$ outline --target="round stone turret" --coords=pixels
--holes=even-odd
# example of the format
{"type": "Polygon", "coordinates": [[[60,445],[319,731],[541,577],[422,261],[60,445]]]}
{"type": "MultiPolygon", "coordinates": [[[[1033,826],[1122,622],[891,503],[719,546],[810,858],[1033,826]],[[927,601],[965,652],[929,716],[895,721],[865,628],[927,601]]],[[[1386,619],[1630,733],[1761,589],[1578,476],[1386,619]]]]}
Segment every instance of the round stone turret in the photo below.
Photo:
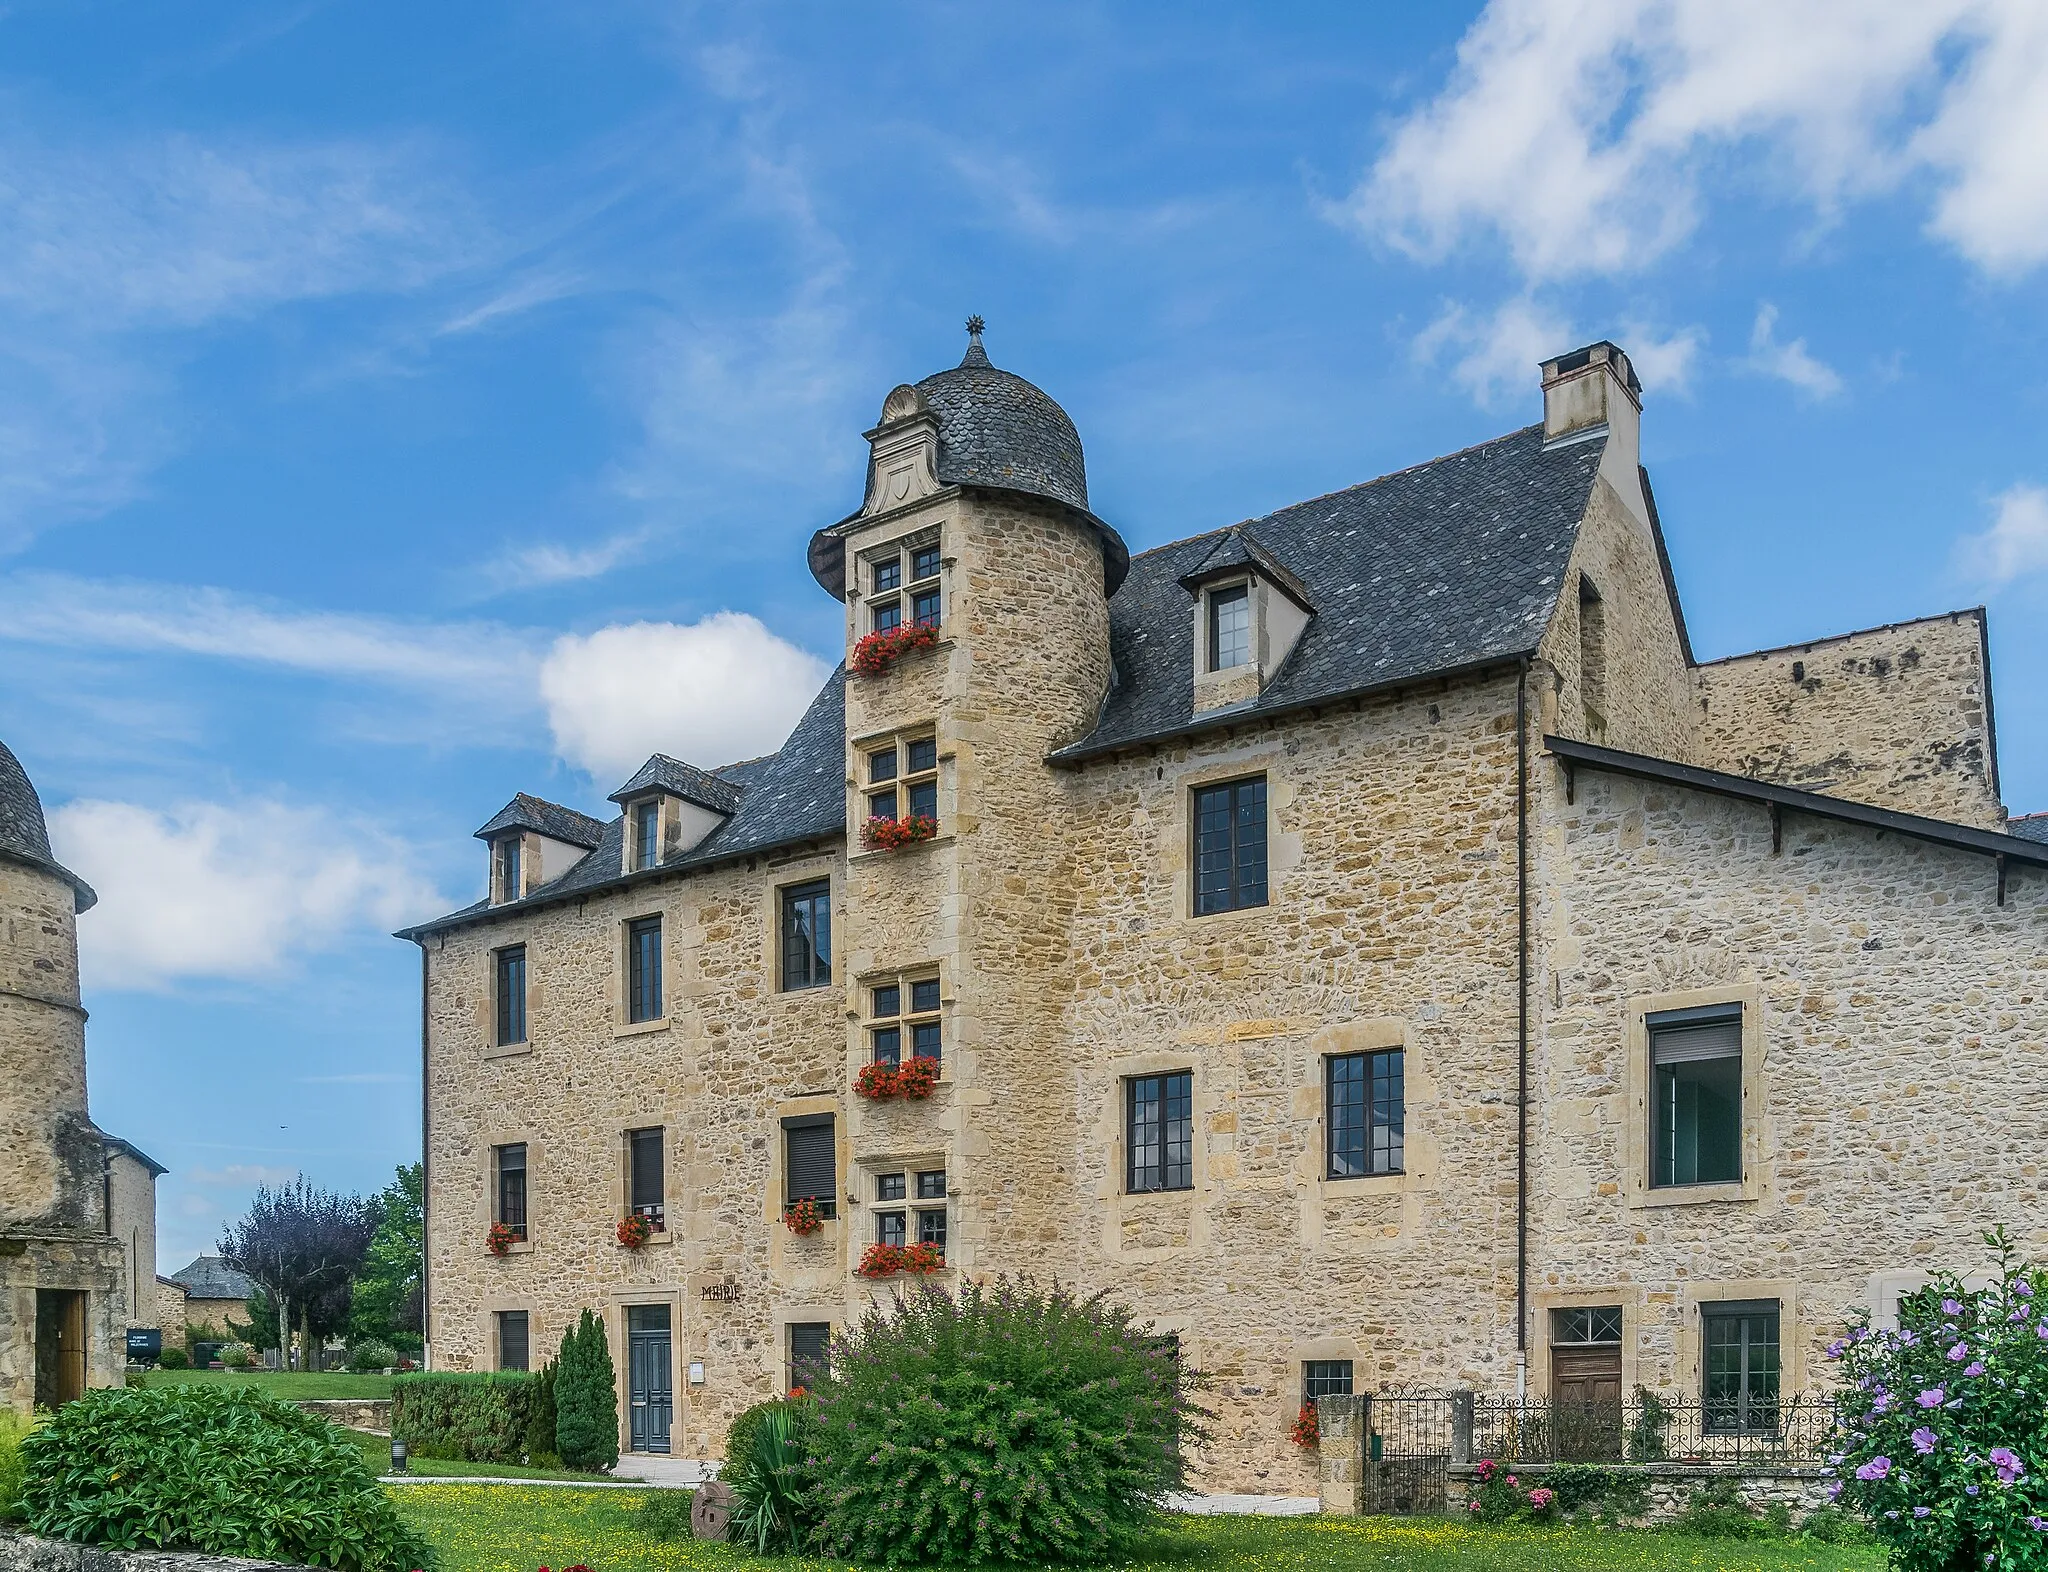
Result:
{"type": "Polygon", "coordinates": [[[58,876],[73,888],[76,913],[89,909],[98,899],[90,886],[54,861],[40,799],[20,762],[5,744],[0,742],[0,859],[23,863],[58,876]]]}

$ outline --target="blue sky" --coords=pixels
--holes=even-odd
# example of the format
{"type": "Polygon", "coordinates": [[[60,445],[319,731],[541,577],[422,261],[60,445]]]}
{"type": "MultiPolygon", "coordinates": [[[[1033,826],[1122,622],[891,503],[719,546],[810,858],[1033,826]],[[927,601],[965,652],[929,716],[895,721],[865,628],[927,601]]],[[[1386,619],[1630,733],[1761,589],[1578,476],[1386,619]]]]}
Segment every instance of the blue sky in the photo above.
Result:
{"type": "Polygon", "coordinates": [[[266,1176],[370,1189],[417,1152],[417,954],[388,931],[480,893],[485,859],[471,832],[520,788],[592,810],[655,747],[708,765],[771,748],[836,653],[838,612],[803,570],[803,542],[858,501],[866,429],[888,388],[957,360],[967,313],[986,314],[990,355],[1060,398],[1085,439],[1094,504],[1139,550],[1426,459],[1534,420],[1537,359],[1606,335],[1632,349],[1647,386],[1644,443],[1701,658],[1988,602],[2007,803],[2048,806],[2048,16],[2031,0],[1496,0],[1490,5],[674,6],[15,4],[0,19],[0,723],[41,787],[60,849],[105,896],[83,924],[94,1115],[162,1160],[162,1265],[182,1266],[266,1176]]]}

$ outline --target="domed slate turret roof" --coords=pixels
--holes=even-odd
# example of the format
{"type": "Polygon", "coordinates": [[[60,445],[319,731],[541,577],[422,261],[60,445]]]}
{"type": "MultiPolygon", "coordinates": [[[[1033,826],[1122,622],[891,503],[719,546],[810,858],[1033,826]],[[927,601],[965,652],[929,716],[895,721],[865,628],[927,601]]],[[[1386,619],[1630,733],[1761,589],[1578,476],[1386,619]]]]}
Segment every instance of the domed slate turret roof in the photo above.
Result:
{"type": "Polygon", "coordinates": [[[72,885],[76,893],[76,911],[83,912],[97,902],[93,889],[54,861],[40,799],[18,759],[4,743],[0,743],[0,856],[54,872],[72,885]]]}

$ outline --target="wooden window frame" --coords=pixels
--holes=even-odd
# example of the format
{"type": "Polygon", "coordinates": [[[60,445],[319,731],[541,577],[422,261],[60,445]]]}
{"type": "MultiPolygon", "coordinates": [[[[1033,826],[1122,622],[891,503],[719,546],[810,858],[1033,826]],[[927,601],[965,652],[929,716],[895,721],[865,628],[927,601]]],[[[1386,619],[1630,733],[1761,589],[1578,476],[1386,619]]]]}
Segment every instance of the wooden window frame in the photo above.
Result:
{"type": "Polygon", "coordinates": [[[867,628],[871,632],[911,626],[942,627],[944,616],[944,559],[937,530],[923,531],[861,554],[867,577],[867,628]],[[936,596],[938,608],[925,615],[917,610],[920,600],[936,596]],[[921,558],[929,553],[935,558],[933,571],[921,575],[917,572],[921,558]],[[894,583],[882,582],[893,568],[894,583]]]}
{"type": "Polygon", "coordinates": [[[1199,917],[1260,908],[1270,904],[1271,869],[1269,820],[1271,799],[1270,778],[1264,772],[1189,787],[1189,879],[1191,915],[1199,917]],[[1216,850],[1212,838],[1205,838],[1204,803],[1220,794],[1226,803],[1223,831],[1228,883],[1214,903],[1205,889],[1204,858],[1216,850]],[[1257,829],[1257,880],[1248,875],[1247,862],[1251,844],[1244,797],[1257,787],[1257,813],[1251,818],[1257,829]]]}
{"type": "Polygon", "coordinates": [[[1406,1075],[1405,1045],[1392,1046],[1324,1057],[1325,1180],[1340,1181],[1401,1175],[1405,1172],[1406,1075]],[[1339,1171],[1340,1138],[1351,1131],[1339,1125],[1339,1068],[1357,1064],[1362,1072],[1356,1079],[1363,1092],[1358,1104],[1363,1126],[1360,1171],[1339,1171]],[[1383,1083],[1388,1088],[1384,1103],[1388,1117],[1381,1121],[1383,1083]]]}
{"type": "Polygon", "coordinates": [[[1132,1195],[1168,1193],[1193,1190],[1195,1141],[1192,1069],[1128,1076],[1124,1080],[1125,1191],[1132,1195]],[[1157,1137],[1140,1138],[1140,1110],[1148,1105],[1157,1109],[1157,1137]],[[1178,1159],[1173,1152],[1176,1143],[1183,1147],[1178,1159]],[[1177,1143],[1174,1124],[1182,1126],[1177,1143]],[[1150,1174],[1156,1182],[1140,1182],[1150,1174]],[[1148,1097],[1144,1088],[1156,1088],[1148,1097]]]}
{"type": "Polygon", "coordinates": [[[924,812],[936,821],[939,817],[939,778],[937,737],[934,727],[914,727],[861,745],[861,789],[866,818],[899,818],[924,812]],[[910,750],[922,742],[931,744],[931,762],[927,767],[911,769],[910,750]],[[887,774],[876,775],[877,764],[886,756],[891,761],[887,774]],[[929,806],[919,807],[915,800],[922,796],[929,806]],[[887,813],[877,810],[886,798],[887,813]]]}
{"type": "Polygon", "coordinates": [[[513,1048],[529,1043],[531,1028],[528,1016],[530,959],[527,944],[520,942],[492,949],[492,1041],[495,1048],[513,1048]],[[516,979],[508,986],[508,969],[516,968],[516,979]]]}
{"type": "Polygon", "coordinates": [[[920,967],[865,979],[864,1032],[869,1062],[900,1065],[912,1057],[925,1056],[944,1064],[944,1002],[941,975],[933,967],[920,967]],[[894,1013],[881,1014],[881,993],[893,989],[897,995],[894,1013]],[[920,985],[930,985],[933,995],[929,1008],[919,1008],[916,991],[920,985]],[[883,1038],[894,1032],[895,1057],[884,1057],[883,1038]],[[918,1041],[922,1033],[928,1033],[924,1046],[918,1041]],[[921,1047],[928,1045],[931,1051],[921,1055],[921,1047]]]}
{"type": "Polygon", "coordinates": [[[530,1239],[532,1201],[528,1142],[506,1142],[493,1146],[491,1162],[492,1184],[492,1221],[510,1229],[518,1241],[525,1242],[530,1239]],[[513,1188],[507,1183],[513,1173],[518,1174],[516,1207],[509,1205],[513,1188]],[[507,1167],[507,1154],[517,1151],[517,1167],[507,1167]],[[516,1210],[518,1214],[516,1218],[508,1214],[516,1210]]]}
{"type": "Polygon", "coordinates": [[[625,1020],[627,1025],[650,1025],[665,1020],[665,994],[663,956],[663,918],[659,913],[626,920],[623,926],[625,958],[625,1020]]]}
{"type": "Polygon", "coordinates": [[[626,1183],[627,1210],[630,1214],[646,1218],[655,1233],[666,1233],[666,1172],[665,1127],[657,1125],[625,1131],[626,1183]],[[643,1154],[651,1146],[655,1171],[653,1185],[644,1187],[643,1154]],[[651,1188],[653,1200],[645,1199],[642,1192],[651,1188]]]}
{"type": "Polygon", "coordinates": [[[1247,580],[1212,587],[1205,591],[1206,669],[1211,672],[1234,671],[1255,664],[1252,592],[1252,584],[1247,580]],[[1243,624],[1242,630],[1232,629],[1233,634],[1241,631],[1243,639],[1243,658],[1226,664],[1222,662],[1223,646],[1222,610],[1226,606],[1242,606],[1243,624]]]}
{"type": "Polygon", "coordinates": [[[827,986],[832,982],[832,920],[831,881],[828,875],[777,889],[778,952],[777,957],[779,992],[793,992],[827,986]],[[798,904],[810,906],[812,916],[808,942],[810,960],[804,980],[792,981],[792,940],[794,936],[792,917],[798,904]],[[824,917],[822,956],[816,941],[819,927],[815,917],[821,908],[824,917]]]}

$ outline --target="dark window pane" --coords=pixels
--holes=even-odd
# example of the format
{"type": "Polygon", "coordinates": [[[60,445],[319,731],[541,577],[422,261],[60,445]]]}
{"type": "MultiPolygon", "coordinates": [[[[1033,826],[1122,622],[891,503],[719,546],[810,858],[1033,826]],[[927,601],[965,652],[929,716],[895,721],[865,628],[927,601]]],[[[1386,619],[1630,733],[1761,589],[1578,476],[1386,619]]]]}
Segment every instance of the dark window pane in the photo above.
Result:
{"type": "Polygon", "coordinates": [[[831,925],[828,881],[819,881],[785,890],[782,895],[782,985],[785,991],[827,984],[831,978],[831,925]]]}
{"type": "Polygon", "coordinates": [[[869,818],[896,818],[896,795],[894,790],[872,794],[869,799],[869,818]]]}
{"type": "Polygon", "coordinates": [[[519,899],[522,892],[522,839],[515,835],[500,841],[500,901],[512,901],[519,899]]]}
{"type": "Polygon", "coordinates": [[[788,1328],[789,1365],[787,1372],[787,1386],[792,1389],[814,1383],[823,1372],[828,1358],[830,1327],[828,1323],[791,1323],[788,1328]]]}
{"type": "Polygon", "coordinates": [[[941,566],[941,553],[937,546],[921,548],[914,552],[912,562],[912,580],[922,580],[935,577],[939,574],[941,566]]]}
{"type": "Polygon", "coordinates": [[[914,774],[936,769],[936,738],[913,739],[906,744],[906,772],[914,774]]]}
{"type": "Polygon", "coordinates": [[[523,944],[496,951],[496,1040],[498,1045],[509,1045],[524,1042],[527,1037],[526,1006],[526,954],[523,944]]]}
{"type": "Polygon", "coordinates": [[[943,1198],[946,1193],[946,1176],[944,1170],[918,1172],[917,1177],[917,1195],[920,1199],[943,1198]]]}
{"type": "Polygon", "coordinates": [[[913,1013],[927,1013],[938,1010],[940,1003],[939,980],[935,978],[915,980],[911,983],[911,1009],[913,1013]]]}
{"type": "Polygon", "coordinates": [[[526,1147],[522,1142],[496,1148],[497,1186],[497,1214],[494,1220],[504,1224],[523,1240],[527,1233],[527,1186],[526,1147]]]}
{"type": "Polygon", "coordinates": [[[1134,1193],[1192,1188],[1192,1072],[1181,1072],[1169,1075],[1135,1078],[1127,1082],[1127,1189],[1134,1193]]]}
{"type": "Polygon", "coordinates": [[[654,867],[659,859],[659,799],[636,803],[634,816],[635,834],[635,866],[642,869],[654,867]]]}
{"type": "Polygon", "coordinates": [[[897,985],[891,984],[873,989],[872,1015],[879,1018],[893,1017],[900,1014],[900,990],[897,985]]]}
{"type": "Polygon", "coordinates": [[[1402,1172],[1404,1157],[1405,1100],[1404,1095],[1404,1052],[1398,1049],[1375,1053],[1334,1056],[1326,1061],[1326,1177],[1340,1179],[1402,1172]]]}
{"type": "Polygon", "coordinates": [[[912,1051],[915,1056],[936,1059],[942,1058],[941,1030],[938,1021],[916,1022],[912,1027],[912,1051]]]}
{"type": "Polygon", "coordinates": [[[1578,1307],[1558,1309],[1552,1312],[1553,1325],[1552,1342],[1558,1344],[1595,1344],[1620,1342],[1621,1337],[1621,1312],[1618,1306],[1604,1307],[1578,1307]]]}
{"type": "Polygon", "coordinates": [[[937,818],[937,792],[936,781],[926,780],[911,784],[907,789],[907,814],[918,815],[937,818]]]}
{"type": "Polygon", "coordinates": [[[912,621],[916,625],[926,627],[937,627],[941,619],[941,595],[937,588],[916,592],[912,595],[911,606],[912,621]]]}
{"type": "Polygon", "coordinates": [[[905,1213],[901,1211],[876,1212],[876,1243],[901,1247],[907,1242],[905,1213]]]}
{"type": "Polygon", "coordinates": [[[1249,641],[1250,627],[1248,590],[1244,585],[1213,592],[1210,598],[1210,670],[1224,670],[1248,664],[1250,658],[1249,641]]]}
{"type": "Polygon", "coordinates": [[[498,1328],[498,1369],[508,1371],[525,1371],[529,1369],[529,1314],[525,1311],[502,1311],[497,1314],[498,1328]]]}
{"type": "Polygon", "coordinates": [[[870,783],[875,783],[893,780],[897,772],[897,755],[894,747],[873,752],[868,757],[870,783]]]}
{"type": "Polygon", "coordinates": [[[897,589],[901,583],[901,557],[893,557],[875,563],[873,569],[873,586],[876,593],[897,589]]]}
{"type": "Polygon", "coordinates": [[[786,1199],[790,1201],[808,1198],[815,1201],[827,1217],[836,1215],[836,1152],[833,1122],[829,1115],[785,1127],[786,1199]]]}
{"type": "Polygon", "coordinates": [[[899,601],[892,600],[875,606],[873,613],[874,628],[875,632],[889,632],[900,626],[902,618],[902,609],[899,601]]]}
{"type": "Polygon", "coordinates": [[[905,1199],[906,1178],[903,1173],[881,1174],[876,1176],[876,1199],[883,1202],[898,1201],[905,1199]]]}
{"type": "Polygon", "coordinates": [[[1649,1021],[1652,1068],[1652,1184],[1659,1186],[1733,1182],[1741,1180],[1741,1015],[1738,1011],[1678,1012],[1649,1021]]]}
{"type": "Polygon", "coordinates": [[[1704,1357],[1703,1396],[1706,1429],[1717,1432],[1768,1431],[1777,1429],[1780,1374],[1780,1311],[1774,1302],[1702,1307],[1704,1357]]]}
{"type": "Polygon", "coordinates": [[[1303,1369],[1303,1388],[1305,1401],[1312,1401],[1325,1396],[1353,1396],[1353,1362],[1348,1360],[1305,1361],[1303,1369]]]}
{"type": "Polygon", "coordinates": [[[636,1214],[648,1217],[658,1229],[663,1225],[665,1175],[664,1170],[663,1129],[658,1127],[630,1132],[630,1206],[636,1214]]]}
{"type": "Polygon", "coordinates": [[[628,927],[628,1020],[637,1023],[660,1019],[663,1013],[661,949],[661,918],[653,917],[633,921],[628,927]]]}
{"type": "Polygon", "coordinates": [[[917,1243],[935,1246],[943,1256],[947,1242],[947,1213],[938,1209],[928,1209],[917,1212],[918,1228],[917,1243]]]}
{"type": "Polygon", "coordinates": [[[894,1025],[875,1029],[872,1033],[873,1062],[891,1065],[899,1065],[901,1058],[901,1029],[894,1025]]]}
{"type": "Polygon", "coordinates": [[[1195,855],[1195,912],[1200,915],[1266,904],[1266,780],[1260,777],[1225,785],[1197,789],[1194,799],[1195,855]]]}

